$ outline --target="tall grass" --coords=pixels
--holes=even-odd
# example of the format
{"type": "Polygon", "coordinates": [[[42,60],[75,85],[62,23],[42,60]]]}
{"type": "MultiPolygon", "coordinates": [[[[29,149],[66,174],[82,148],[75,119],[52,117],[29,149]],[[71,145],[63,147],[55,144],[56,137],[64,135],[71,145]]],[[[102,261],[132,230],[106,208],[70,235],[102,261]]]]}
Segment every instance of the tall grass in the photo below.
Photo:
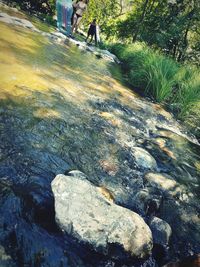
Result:
{"type": "Polygon", "coordinates": [[[177,78],[178,80],[178,87],[174,100],[179,106],[179,115],[178,113],[179,118],[182,118],[188,115],[194,111],[200,102],[200,71],[197,69],[185,67],[182,67],[179,72],[178,74],[179,74],[177,78]]]}
{"type": "Polygon", "coordinates": [[[176,84],[176,77],[178,69],[176,64],[172,61],[161,56],[156,54],[153,54],[149,56],[148,65],[146,69],[147,84],[145,89],[146,93],[151,94],[158,102],[162,102],[168,99],[169,99],[172,94],[172,91],[176,84]]]}
{"type": "Polygon", "coordinates": [[[198,69],[196,69],[180,65],[172,59],[165,56],[147,47],[143,44],[135,44],[129,45],[117,44],[111,45],[109,48],[119,59],[123,64],[124,70],[128,78],[128,82],[135,87],[140,88],[140,90],[146,94],[152,96],[157,101],[169,104],[176,108],[176,113],[179,118],[182,118],[189,114],[192,109],[200,102],[200,73],[198,69]]]}

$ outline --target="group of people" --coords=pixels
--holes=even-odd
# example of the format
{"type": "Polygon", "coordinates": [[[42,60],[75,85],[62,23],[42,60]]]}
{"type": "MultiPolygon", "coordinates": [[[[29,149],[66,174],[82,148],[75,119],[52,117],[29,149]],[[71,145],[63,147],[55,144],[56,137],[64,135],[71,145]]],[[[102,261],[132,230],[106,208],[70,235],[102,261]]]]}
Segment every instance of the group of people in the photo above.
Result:
{"type": "MultiPolygon", "coordinates": [[[[57,21],[58,27],[61,31],[62,30],[62,26],[65,30],[67,35],[69,35],[73,36],[73,33],[76,33],[80,24],[81,21],[84,13],[86,12],[89,1],[90,0],[77,0],[72,3],[71,0],[58,0],[57,9],[57,21]]],[[[89,42],[92,43],[94,37],[95,39],[95,44],[97,44],[99,38],[99,34],[98,27],[96,23],[96,19],[94,19],[90,24],[86,40],[84,41],[88,42],[88,38],[91,37],[89,42]]]]}

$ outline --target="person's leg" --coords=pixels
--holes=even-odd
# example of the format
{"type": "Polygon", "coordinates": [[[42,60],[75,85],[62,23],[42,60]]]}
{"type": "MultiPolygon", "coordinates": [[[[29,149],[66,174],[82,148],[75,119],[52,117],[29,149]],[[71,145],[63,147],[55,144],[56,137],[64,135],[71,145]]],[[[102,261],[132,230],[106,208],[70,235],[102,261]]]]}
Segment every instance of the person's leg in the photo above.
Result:
{"type": "Polygon", "coordinates": [[[73,33],[77,23],[77,16],[78,15],[74,14],[73,21],[72,29],[72,33],[73,33]]]}
{"type": "Polygon", "coordinates": [[[86,43],[90,35],[89,34],[88,32],[86,39],[85,40],[86,43]]]}
{"type": "Polygon", "coordinates": [[[91,34],[90,44],[91,42],[92,44],[93,38],[93,34],[91,34]]]}
{"type": "Polygon", "coordinates": [[[57,25],[58,29],[60,29],[62,25],[62,8],[61,4],[57,1],[56,0],[56,4],[57,16],[57,25]]]}
{"type": "Polygon", "coordinates": [[[77,32],[79,24],[80,24],[82,17],[78,17],[76,23],[75,28],[75,32],[77,32]]]}
{"type": "Polygon", "coordinates": [[[71,6],[67,6],[66,9],[66,15],[65,13],[66,17],[65,30],[67,36],[70,36],[71,34],[72,27],[71,25],[71,21],[72,11],[73,11],[71,6]]]}
{"type": "Polygon", "coordinates": [[[71,18],[71,25],[73,25],[73,23],[75,12],[75,8],[73,8],[73,12],[71,18]]]}
{"type": "Polygon", "coordinates": [[[94,37],[95,35],[95,44],[97,47],[97,34],[95,33],[94,37]]]}

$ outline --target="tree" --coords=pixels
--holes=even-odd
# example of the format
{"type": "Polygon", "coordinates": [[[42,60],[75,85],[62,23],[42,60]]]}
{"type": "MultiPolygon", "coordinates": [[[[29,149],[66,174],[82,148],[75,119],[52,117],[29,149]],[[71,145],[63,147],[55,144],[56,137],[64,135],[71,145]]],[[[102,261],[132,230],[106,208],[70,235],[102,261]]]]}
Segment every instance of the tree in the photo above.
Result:
{"type": "Polygon", "coordinates": [[[178,61],[184,61],[187,57],[188,50],[198,48],[199,33],[197,30],[197,25],[199,24],[200,4],[199,0],[165,0],[161,1],[157,0],[144,0],[146,1],[136,0],[131,11],[127,13],[126,19],[117,22],[116,33],[118,39],[127,42],[144,41],[149,45],[161,50],[174,58],[178,61]]]}
{"type": "Polygon", "coordinates": [[[39,12],[45,14],[52,15],[56,12],[55,11],[56,0],[15,0],[10,2],[15,2],[19,4],[22,8],[23,9],[33,12],[39,12]]]}

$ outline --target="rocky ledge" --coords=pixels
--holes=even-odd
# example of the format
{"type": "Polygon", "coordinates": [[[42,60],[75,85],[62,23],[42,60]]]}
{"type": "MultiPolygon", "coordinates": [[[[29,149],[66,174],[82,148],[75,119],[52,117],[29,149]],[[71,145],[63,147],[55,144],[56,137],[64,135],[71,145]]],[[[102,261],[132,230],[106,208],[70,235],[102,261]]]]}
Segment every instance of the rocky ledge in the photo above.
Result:
{"type": "Polygon", "coordinates": [[[97,252],[116,258],[124,259],[128,257],[140,258],[141,259],[146,257],[151,253],[152,247],[152,236],[151,231],[142,218],[137,214],[114,203],[114,198],[111,193],[105,187],[96,187],[88,181],[83,173],[76,171],[72,171],[67,176],[63,175],[57,175],[51,185],[55,200],[55,206],[56,220],[60,228],[80,242],[90,247],[97,252]]]}

